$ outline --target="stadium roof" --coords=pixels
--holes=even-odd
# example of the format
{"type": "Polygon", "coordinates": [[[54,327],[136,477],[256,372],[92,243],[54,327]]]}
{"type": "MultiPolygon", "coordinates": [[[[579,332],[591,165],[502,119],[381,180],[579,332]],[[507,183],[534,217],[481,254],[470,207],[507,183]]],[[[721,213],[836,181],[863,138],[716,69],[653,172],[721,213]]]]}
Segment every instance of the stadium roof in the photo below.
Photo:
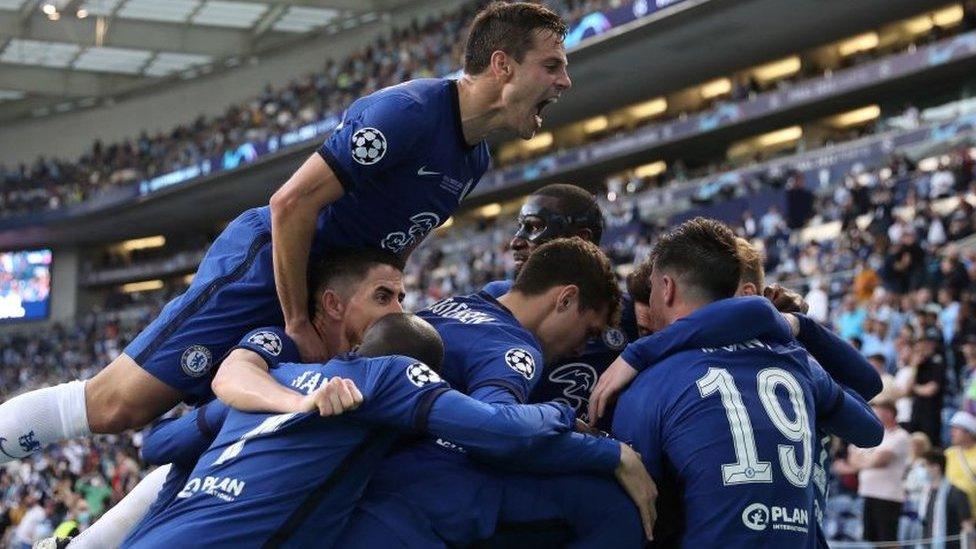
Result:
{"type": "Polygon", "coordinates": [[[378,20],[389,12],[418,0],[0,0],[0,110],[3,103],[28,98],[37,100],[38,107],[53,108],[74,100],[88,101],[153,84],[158,78],[177,74],[187,78],[216,66],[234,65],[247,57],[299,40],[306,34],[335,33],[378,20]]]}

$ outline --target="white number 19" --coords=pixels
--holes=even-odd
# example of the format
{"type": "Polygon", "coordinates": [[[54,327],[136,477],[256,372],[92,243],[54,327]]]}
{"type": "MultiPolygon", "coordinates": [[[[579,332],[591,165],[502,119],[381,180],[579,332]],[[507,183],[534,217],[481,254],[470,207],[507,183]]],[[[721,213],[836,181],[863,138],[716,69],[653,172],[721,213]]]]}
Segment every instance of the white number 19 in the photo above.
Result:
{"type": "MultiPolygon", "coordinates": [[[[766,413],[777,430],[790,441],[802,443],[802,462],[797,457],[794,444],[779,444],[778,449],[780,466],[784,475],[790,483],[798,487],[805,487],[809,483],[812,466],[812,432],[804,402],[802,388],[793,375],[779,368],[765,368],[757,374],[757,391],[766,413]],[[794,409],[795,419],[791,420],[782,407],[776,395],[776,389],[781,386],[785,388],[794,409]]],[[[759,461],[752,424],[740,393],[728,371],[720,368],[709,368],[707,374],[698,380],[697,384],[702,398],[707,398],[718,390],[730,424],[736,462],[721,465],[724,485],[773,482],[770,461],[759,461]]]]}

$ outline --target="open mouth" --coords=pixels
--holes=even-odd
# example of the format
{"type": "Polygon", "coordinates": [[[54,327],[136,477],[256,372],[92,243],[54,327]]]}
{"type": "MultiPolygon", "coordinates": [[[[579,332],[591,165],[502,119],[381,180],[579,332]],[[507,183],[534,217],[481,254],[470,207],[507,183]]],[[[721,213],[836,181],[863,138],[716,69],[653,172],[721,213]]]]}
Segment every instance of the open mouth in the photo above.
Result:
{"type": "Polygon", "coordinates": [[[558,95],[550,98],[543,100],[536,104],[536,111],[535,118],[537,127],[541,128],[542,124],[542,113],[545,108],[549,105],[558,101],[558,95]]]}

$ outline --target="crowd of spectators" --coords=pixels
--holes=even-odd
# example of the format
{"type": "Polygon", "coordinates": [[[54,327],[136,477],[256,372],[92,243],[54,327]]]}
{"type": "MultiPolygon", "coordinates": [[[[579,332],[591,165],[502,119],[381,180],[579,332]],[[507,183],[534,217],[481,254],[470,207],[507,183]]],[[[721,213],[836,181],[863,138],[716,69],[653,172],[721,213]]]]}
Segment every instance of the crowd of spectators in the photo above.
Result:
{"type": "MultiPolygon", "coordinates": [[[[458,71],[461,57],[460,45],[469,22],[486,0],[471,0],[452,12],[423,22],[415,20],[340,60],[329,59],[321,70],[305,75],[277,88],[268,85],[260,94],[245,103],[232,105],[220,116],[204,116],[166,131],[154,133],[144,131],[137,137],[116,143],[94,142],[90,150],[77,159],[58,159],[42,156],[32,163],[13,166],[0,165],[0,214],[9,215],[54,209],[87,200],[103,190],[139,181],[172,171],[236,148],[245,142],[258,141],[340,113],[356,98],[381,88],[415,78],[443,76],[458,71]]],[[[575,22],[586,14],[612,4],[620,4],[620,0],[545,0],[568,21],[575,22]]]]}
{"type": "MultiPolygon", "coordinates": [[[[232,105],[220,116],[204,116],[166,131],[141,133],[136,137],[116,143],[94,142],[90,150],[77,159],[59,159],[43,156],[30,163],[7,166],[0,164],[0,215],[5,216],[55,209],[87,200],[103,191],[173,171],[234,149],[246,142],[258,141],[337,114],[355,98],[389,85],[413,78],[447,75],[459,69],[460,47],[467,24],[485,0],[471,0],[457,10],[439,18],[412,22],[341,60],[329,59],[321,70],[298,78],[277,89],[269,85],[259,94],[245,103],[232,105]]],[[[762,82],[747,76],[737,78],[729,95],[714,100],[718,102],[743,101],[774,86],[788,86],[801,79],[825,74],[831,70],[808,62],[799,73],[774,82],[762,82]]],[[[572,23],[598,9],[622,4],[621,0],[544,0],[572,23]]],[[[976,5],[968,1],[962,24],[951,29],[935,26],[911,42],[910,47],[945,37],[954,32],[976,29],[976,5]]],[[[849,64],[856,64],[891,52],[888,48],[862,52],[845,60],[849,64]]],[[[688,115],[682,112],[672,114],[677,117],[688,115]]]]}

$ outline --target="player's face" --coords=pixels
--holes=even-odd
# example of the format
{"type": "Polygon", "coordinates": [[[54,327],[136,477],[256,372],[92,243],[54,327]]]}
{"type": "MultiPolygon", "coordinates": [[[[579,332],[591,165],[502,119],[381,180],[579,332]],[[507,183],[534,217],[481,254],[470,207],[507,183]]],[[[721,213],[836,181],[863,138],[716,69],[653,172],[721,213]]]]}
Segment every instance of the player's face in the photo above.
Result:
{"type": "Polygon", "coordinates": [[[524,205],[517,220],[518,226],[510,244],[514,259],[516,272],[520,271],[528,257],[536,248],[551,239],[561,235],[550,236],[549,231],[549,221],[539,212],[548,211],[555,211],[559,205],[558,199],[548,196],[530,196],[524,205]]]}
{"type": "Polygon", "coordinates": [[[651,291],[648,312],[648,327],[651,333],[661,330],[667,326],[667,318],[665,312],[666,308],[665,301],[665,284],[663,278],[659,270],[653,269],[651,277],[651,291]]]}
{"type": "Polygon", "coordinates": [[[555,316],[546,333],[541,337],[546,361],[551,362],[583,354],[587,341],[600,336],[607,327],[607,313],[605,309],[599,311],[593,310],[579,310],[577,304],[573,303],[563,312],[554,312],[555,316]]]}
{"type": "Polygon", "coordinates": [[[402,273],[392,267],[385,265],[380,265],[371,269],[366,278],[358,287],[346,304],[343,319],[344,332],[351,348],[360,344],[366,330],[380,318],[390,313],[403,313],[402,302],[405,296],[402,273]]]}
{"type": "Polygon", "coordinates": [[[542,126],[542,112],[545,107],[558,99],[561,93],[570,88],[572,84],[567,71],[568,62],[562,41],[551,32],[535,32],[533,48],[527,52],[520,64],[512,59],[511,66],[513,71],[510,79],[503,88],[502,95],[506,110],[506,119],[508,127],[523,139],[531,139],[542,126]]]}
{"type": "Polygon", "coordinates": [[[651,324],[651,317],[650,306],[646,303],[641,303],[635,302],[634,305],[635,315],[639,337],[643,337],[652,333],[651,324]]]}

